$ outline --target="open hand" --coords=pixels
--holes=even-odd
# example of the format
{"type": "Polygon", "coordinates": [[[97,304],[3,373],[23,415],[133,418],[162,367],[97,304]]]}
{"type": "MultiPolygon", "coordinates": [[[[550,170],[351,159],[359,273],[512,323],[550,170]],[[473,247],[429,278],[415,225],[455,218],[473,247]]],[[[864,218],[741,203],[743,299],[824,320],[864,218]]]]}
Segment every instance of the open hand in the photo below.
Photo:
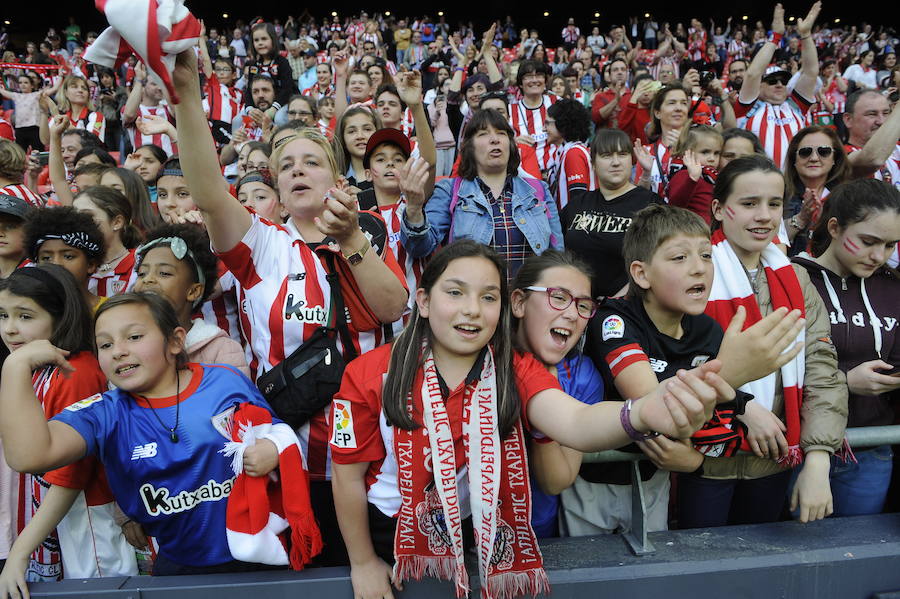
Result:
{"type": "Polygon", "coordinates": [[[780,368],[795,357],[801,350],[804,344],[798,338],[806,323],[805,319],[801,318],[799,310],[788,311],[785,307],[779,308],[745,330],[742,330],[746,319],[746,309],[740,305],[728,326],[717,357],[723,362],[722,376],[735,387],[739,387],[751,381],[759,379],[780,368]]]}

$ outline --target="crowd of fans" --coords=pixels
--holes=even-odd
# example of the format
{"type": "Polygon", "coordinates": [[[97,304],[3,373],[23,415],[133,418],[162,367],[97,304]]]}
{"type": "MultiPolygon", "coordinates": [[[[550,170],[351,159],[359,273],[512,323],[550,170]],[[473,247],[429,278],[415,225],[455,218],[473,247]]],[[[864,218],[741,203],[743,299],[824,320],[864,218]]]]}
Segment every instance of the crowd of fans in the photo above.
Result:
{"type": "Polygon", "coordinates": [[[845,428],[895,424],[900,383],[898,244],[900,237],[900,74],[893,25],[821,23],[817,1],[805,15],[787,16],[779,3],[768,21],[662,22],[649,14],[589,32],[572,19],[559,31],[518,30],[510,16],[480,34],[469,24],[382,14],[244,21],[220,29],[200,23],[196,46],[178,55],[170,77],[179,102],[135,55],[113,69],[86,62],[84,52],[98,38],[71,18],[68,27],[18,49],[0,35],[0,334],[4,361],[0,389],[0,598],[27,592],[26,582],[82,577],[208,573],[309,565],[350,565],[355,597],[387,598],[404,579],[436,576],[454,581],[459,596],[468,591],[463,550],[476,547],[482,584],[493,598],[547,590],[538,539],[628,531],[631,525],[630,475],[626,464],[582,463],[583,452],[623,447],[647,456],[640,464],[650,531],[895,511],[891,446],[850,448],[845,428]]]}

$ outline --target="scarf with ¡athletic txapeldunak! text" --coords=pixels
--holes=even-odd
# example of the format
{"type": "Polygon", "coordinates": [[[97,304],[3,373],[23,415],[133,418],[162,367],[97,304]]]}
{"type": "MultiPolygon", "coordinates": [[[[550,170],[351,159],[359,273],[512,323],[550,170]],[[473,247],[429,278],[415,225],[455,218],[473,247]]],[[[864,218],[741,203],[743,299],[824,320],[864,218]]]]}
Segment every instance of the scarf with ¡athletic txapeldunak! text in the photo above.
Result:
{"type": "Polygon", "coordinates": [[[469,582],[464,563],[463,517],[458,480],[467,472],[470,503],[479,568],[482,599],[507,599],[517,595],[549,592],[549,584],[536,538],[531,526],[531,502],[524,434],[520,420],[505,440],[499,438],[495,367],[492,351],[486,353],[477,389],[465,394],[463,413],[464,468],[458,473],[455,447],[446,406],[433,357],[426,346],[421,391],[409,393],[408,408],[415,421],[424,423],[424,427],[413,430],[396,429],[394,440],[399,472],[398,481],[401,497],[395,540],[395,577],[399,580],[429,576],[454,581],[457,598],[469,593],[469,582]]]}

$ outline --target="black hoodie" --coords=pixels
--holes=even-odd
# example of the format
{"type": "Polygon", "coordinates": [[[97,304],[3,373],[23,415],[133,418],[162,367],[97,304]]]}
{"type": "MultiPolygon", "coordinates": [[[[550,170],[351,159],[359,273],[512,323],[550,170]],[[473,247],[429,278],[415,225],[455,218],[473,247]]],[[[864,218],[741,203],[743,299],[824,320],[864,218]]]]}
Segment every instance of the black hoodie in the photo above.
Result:
{"type": "MultiPolygon", "coordinates": [[[[880,359],[898,368],[900,363],[900,282],[889,269],[881,268],[865,280],[853,275],[843,278],[812,260],[798,257],[792,260],[807,270],[811,280],[817,289],[830,316],[832,339],[837,351],[839,369],[845,373],[863,362],[880,359]]],[[[893,424],[893,411],[889,402],[890,394],[871,396],[858,395],[851,392],[849,398],[849,408],[848,427],[887,425],[893,424]]]]}

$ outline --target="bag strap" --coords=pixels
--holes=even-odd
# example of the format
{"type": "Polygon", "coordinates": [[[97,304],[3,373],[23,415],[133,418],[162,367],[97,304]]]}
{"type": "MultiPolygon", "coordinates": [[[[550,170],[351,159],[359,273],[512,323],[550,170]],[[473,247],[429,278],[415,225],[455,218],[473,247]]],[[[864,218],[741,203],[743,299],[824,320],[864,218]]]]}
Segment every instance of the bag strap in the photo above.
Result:
{"type": "MultiPolygon", "coordinates": [[[[535,192],[537,198],[542,204],[548,219],[548,223],[552,220],[550,211],[546,201],[546,197],[544,191],[544,186],[541,180],[535,179],[528,177],[523,177],[528,184],[532,187],[535,192]]],[[[556,236],[551,230],[550,237],[550,242],[553,247],[557,241],[556,236]]]]}
{"type": "Polygon", "coordinates": [[[358,355],[349,330],[346,319],[346,312],[340,285],[340,279],[337,267],[335,263],[335,257],[332,252],[328,252],[324,255],[330,271],[326,275],[326,279],[329,283],[331,291],[332,316],[329,320],[328,326],[336,330],[341,337],[343,348],[343,356],[347,362],[355,359],[358,355]]]}
{"type": "Polygon", "coordinates": [[[454,219],[453,214],[459,198],[459,191],[462,181],[462,177],[454,177],[451,193],[451,199],[448,211],[450,219],[450,228],[448,234],[448,244],[454,240],[454,219]]]}

